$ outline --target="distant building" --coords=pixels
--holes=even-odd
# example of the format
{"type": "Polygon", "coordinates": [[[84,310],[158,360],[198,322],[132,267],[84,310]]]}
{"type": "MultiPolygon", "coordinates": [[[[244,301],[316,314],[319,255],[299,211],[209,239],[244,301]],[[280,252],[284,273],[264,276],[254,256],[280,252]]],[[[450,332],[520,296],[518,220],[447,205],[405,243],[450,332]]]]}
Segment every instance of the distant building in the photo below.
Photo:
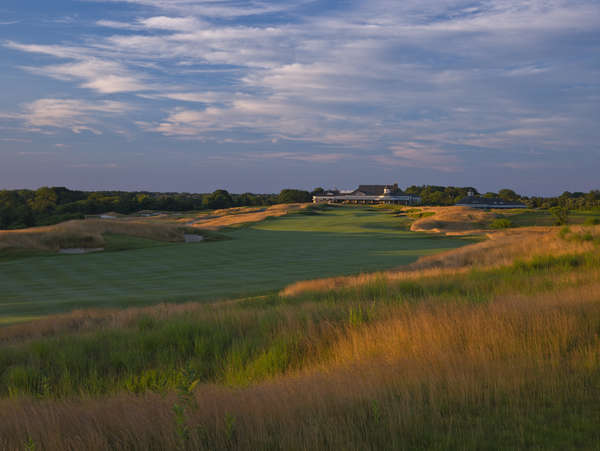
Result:
{"type": "Polygon", "coordinates": [[[389,204],[412,205],[418,204],[422,201],[420,197],[402,192],[399,188],[397,184],[392,185],[361,185],[355,190],[351,192],[341,192],[337,190],[330,190],[318,195],[313,196],[313,203],[341,203],[364,204],[389,204]]]}
{"type": "Polygon", "coordinates": [[[489,209],[506,209],[527,208],[526,204],[516,201],[509,201],[496,197],[485,197],[475,196],[471,190],[467,196],[456,203],[457,206],[462,206],[474,208],[489,209]]]}

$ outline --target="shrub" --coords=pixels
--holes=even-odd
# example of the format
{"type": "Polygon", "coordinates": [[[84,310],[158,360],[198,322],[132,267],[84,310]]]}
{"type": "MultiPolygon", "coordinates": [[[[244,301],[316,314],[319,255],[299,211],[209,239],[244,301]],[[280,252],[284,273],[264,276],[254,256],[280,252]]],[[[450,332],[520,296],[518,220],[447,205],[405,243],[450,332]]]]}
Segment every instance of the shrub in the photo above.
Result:
{"type": "Polygon", "coordinates": [[[510,228],[514,226],[512,222],[508,219],[504,218],[498,218],[500,219],[495,219],[490,225],[491,228],[496,229],[501,229],[510,228]]]}
{"type": "Polygon", "coordinates": [[[566,239],[567,235],[572,232],[571,231],[571,230],[568,226],[564,226],[560,229],[559,234],[559,235],[562,239],[566,239]]]}
{"type": "Polygon", "coordinates": [[[556,218],[555,225],[564,225],[568,224],[569,220],[569,215],[570,213],[568,208],[564,207],[554,207],[549,210],[552,215],[556,218]]]}
{"type": "Polygon", "coordinates": [[[600,218],[594,217],[590,217],[585,220],[584,225],[599,225],[600,223],[600,218]]]}

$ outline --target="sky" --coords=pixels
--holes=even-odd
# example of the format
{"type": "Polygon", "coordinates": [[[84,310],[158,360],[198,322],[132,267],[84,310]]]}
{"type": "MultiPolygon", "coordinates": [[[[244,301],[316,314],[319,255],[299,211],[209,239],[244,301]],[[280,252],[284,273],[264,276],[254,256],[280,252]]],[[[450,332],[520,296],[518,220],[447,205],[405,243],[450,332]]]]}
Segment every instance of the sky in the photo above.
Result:
{"type": "Polygon", "coordinates": [[[55,0],[1,0],[0,5],[0,189],[64,186],[74,189],[105,189],[206,192],[221,188],[234,192],[275,192],[288,187],[307,189],[317,187],[351,189],[360,184],[439,185],[476,186],[481,192],[510,188],[528,195],[552,195],[600,188],[600,2],[594,0],[55,0]]]}

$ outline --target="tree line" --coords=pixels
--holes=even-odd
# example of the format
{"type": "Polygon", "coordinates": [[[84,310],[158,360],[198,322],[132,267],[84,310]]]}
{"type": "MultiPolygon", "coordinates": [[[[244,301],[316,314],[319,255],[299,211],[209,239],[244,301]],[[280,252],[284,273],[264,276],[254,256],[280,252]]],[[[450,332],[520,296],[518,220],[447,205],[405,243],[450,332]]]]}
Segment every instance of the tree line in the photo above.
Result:
{"type": "Polygon", "coordinates": [[[581,192],[570,192],[566,191],[559,196],[551,197],[527,196],[521,195],[510,189],[502,189],[497,192],[492,192],[480,193],[475,187],[461,187],[426,185],[418,186],[412,185],[405,190],[406,193],[420,196],[422,200],[422,205],[433,205],[444,206],[453,205],[468,195],[469,191],[473,191],[474,195],[489,198],[500,198],[506,201],[520,202],[532,208],[550,209],[554,207],[566,208],[572,210],[588,210],[600,208],[600,190],[592,190],[587,193],[581,192]]]}
{"type": "Polygon", "coordinates": [[[181,211],[210,210],[244,206],[268,206],[279,203],[310,202],[313,198],[307,190],[284,189],[278,194],[257,194],[251,193],[233,194],[221,189],[207,194],[106,191],[98,191],[88,192],[68,189],[63,187],[43,187],[36,190],[0,190],[0,229],[6,229],[48,225],[71,219],[80,219],[88,215],[92,215],[109,212],[128,214],[145,210],[164,211],[181,211]]]}
{"type": "MultiPolygon", "coordinates": [[[[64,187],[43,187],[36,190],[0,190],[0,229],[19,228],[53,224],[71,219],[108,212],[128,214],[145,210],[164,211],[181,211],[208,210],[245,206],[268,206],[280,203],[311,202],[313,195],[323,193],[323,188],[315,188],[312,192],[294,189],[284,189],[278,194],[256,194],[252,193],[234,194],[222,189],[203,194],[185,193],[132,192],[116,191],[86,191],[70,190],[64,187]]],[[[423,205],[452,205],[468,195],[469,191],[484,197],[498,197],[508,201],[519,201],[532,208],[550,209],[557,207],[573,210],[600,209],[600,190],[593,190],[587,193],[579,192],[566,192],[556,197],[531,197],[523,196],[510,189],[480,194],[475,187],[461,187],[426,185],[418,186],[414,185],[406,188],[405,193],[421,196],[423,205]]]]}

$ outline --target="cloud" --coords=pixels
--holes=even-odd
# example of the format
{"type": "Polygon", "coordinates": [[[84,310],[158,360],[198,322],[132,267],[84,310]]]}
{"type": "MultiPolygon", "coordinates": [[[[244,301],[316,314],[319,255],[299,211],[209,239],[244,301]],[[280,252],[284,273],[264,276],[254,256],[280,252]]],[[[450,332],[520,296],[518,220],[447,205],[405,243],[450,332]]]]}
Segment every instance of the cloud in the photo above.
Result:
{"type": "Polygon", "coordinates": [[[110,2],[131,3],[151,7],[173,13],[193,14],[201,17],[220,18],[234,18],[279,13],[292,10],[304,4],[309,3],[309,0],[301,1],[292,1],[275,3],[252,1],[251,0],[242,2],[225,0],[221,1],[173,0],[91,0],[106,3],[110,2]]]}
{"type": "Polygon", "coordinates": [[[166,99],[194,103],[204,103],[211,104],[225,101],[231,97],[227,93],[213,92],[208,92],[199,93],[193,92],[170,92],[150,94],[139,94],[140,97],[151,99],[166,99]]]}
{"type": "Polygon", "coordinates": [[[81,169],[112,169],[119,168],[119,165],[116,163],[78,163],[74,164],[71,164],[66,167],[72,168],[81,169]]]}
{"type": "Polygon", "coordinates": [[[411,167],[429,168],[447,172],[455,171],[459,169],[460,161],[457,156],[435,146],[435,144],[415,142],[405,142],[407,143],[397,144],[389,148],[391,152],[391,156],[382,156],[378,157],[380,162],[411,167]]]}
{"type": "Polygon", "coordinates": [[[131,111],[131,107],[125,103],[114,101],[106,101],[92,102],[68,99],[54,99],[48,98],[35,101],[24,105],[22,113],[12,114],[11,118],[21,120],[32,130],[51,128],[68,129],[77,134],[87,131],[97,134],[103,133],[98,129],[101,122],[100,118],[115,115],[122,115],[131,111]]]}
{"type": "MultiPolygon", "coordinates": [[[[460,148],[479,152],[480,159],[493,152],[534,147],[547,152],[563,148],[583,147],[599,135],[589,118],[598,113],[598,64],[585,56],[595,50],[600,9],[594,1],[543,0],[448,0],[375,0],[331,5],[321,12],[302,13],[305,1],[259,2],[176,0],[126,0],[139,8],[128,18],[98,20],[95,26],[111,29],[60,46],[5,42],[7,48],[63,60],[47,64],[22,66],[29,72],[73,83],[100,96],[131,95],[129,102],[148,100],[169,101],[169,109],[150,109],[135,121],[144,130],[169,137],[231,143],[291,141],[331,145],[333,158],[342,154],[338,147],[357,149],[383,164],[425,167],[446,171],[461,167],[460,148]],[[566,123],[551,118],[573,118],[566,123]]],[[[73,130],[101,129],[89,121],[69,127],[73,130]]],[[[296,153],[274,153],[281,158],[297,158],[296,153]]],[[[103,113],[86,112],[89,120],[103,113]]]]}
{"type": "Polygon", "coordinates": [[[248,154],[248,157],[260,159],[280,159],[301,161],[315,163],[333,163],[345,159],[353,158],[353,155],[341,153],[310,153],[288,152],[263,152],[261,153],[256,153],[248,154]]]}
{"type": "Polygon", "coordinates": [[[134,92],[152,89],[144,83],[144,77],[134,73],[125,67],[124,63],[106,58],[101,58],[91,55],[91,51],[85,48],[70,46],[25,45],[7,41],[6,47],[31,53],[39,53],[64,59],[73,59],[75,63],[71,63],[33,67],[28,65],[21,68],[37,75],[41,75],[65,81],[78,80],[82,81],[81,87],[91,89],[103,94],[107,94],[123,92],[134,92]]]}

